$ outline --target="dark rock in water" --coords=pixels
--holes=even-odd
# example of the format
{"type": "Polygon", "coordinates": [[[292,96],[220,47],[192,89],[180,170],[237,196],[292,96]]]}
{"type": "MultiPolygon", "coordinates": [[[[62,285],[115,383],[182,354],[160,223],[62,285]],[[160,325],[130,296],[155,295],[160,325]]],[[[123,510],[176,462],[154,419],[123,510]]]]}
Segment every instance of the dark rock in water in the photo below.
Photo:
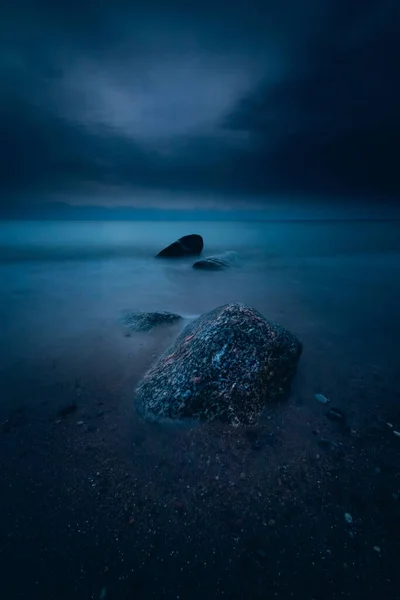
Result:
{"type": "Polygon", "coordinates": [[[196,234],[191,234],[180,238],[176,241],[161,251],[155,256],[160,257],[181,257],[191,255],[195,255],[200,254],[203,248],[204,244],[203,239],[200,235],[196,234]]]}
{"type": "Polygon", "coordinates": [[[156,327],[161,325],[174,323],[182,318],[181,316],[173,313],[163,311],[161,312],[144,312],[128,313],[123,317],[123,321],[130,331],[139,332],[148,331],[156,327]]]}
{"type": "Polygon", "coordinates": [[[154,418],[195,418],[203,420],[220,420],[234,424],[251,424],[257,421],[259,415],[266,404],[280,398],[288,391],[302,350],[302,344],[295,336],[281,326],[267,321],[258,311],[244,304],[234,303],[219,307],[193,321],[180,334],[171,348],[164,353],[156,364],[146,375],[136,391],[137,409],[146,416],[154,418]]]}
{"type": "Polygon", "coordinates": [[[193,264],[193,268],[197,269],[208,270],[221,270],[225,269],[229,267],[229,265],[223,261],[214,257],[210,257],[200,260],[193,264]]]}
{"type": "Polygon", "coordinates": [[[193,268],[197,269],[208,270],[222,270],[231,267],[237,255],[235,252],[227,252],[223,254],[207,257],[198,261],[193,264],[193,268]]]}

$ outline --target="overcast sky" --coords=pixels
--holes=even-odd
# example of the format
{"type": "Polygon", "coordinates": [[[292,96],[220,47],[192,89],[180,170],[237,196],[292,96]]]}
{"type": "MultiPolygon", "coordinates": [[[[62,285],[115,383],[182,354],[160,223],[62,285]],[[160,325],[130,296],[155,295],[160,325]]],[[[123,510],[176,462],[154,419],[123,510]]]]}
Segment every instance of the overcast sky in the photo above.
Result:
{"type": "Polygon", "coordinates": [[[400,28],[398,0],[231,0],[204,0],[194,3],[180,1],[152,0],[142,3],[114,1],[39,0],[5,0],[0,13],[0,139],[1,149],[0,178],[3,205],[14,197],[35,198],[42,193],[67,194],[72,203],[114,202],[120,204],[148,201],[151,205],[185,202],[185,198],[207,198],[211,204],[231,198],[263,198],[296,195],[373,197],[397,199],[400,191],[399,147],[400,137],[400,57],[398,35],[400,28]]]}

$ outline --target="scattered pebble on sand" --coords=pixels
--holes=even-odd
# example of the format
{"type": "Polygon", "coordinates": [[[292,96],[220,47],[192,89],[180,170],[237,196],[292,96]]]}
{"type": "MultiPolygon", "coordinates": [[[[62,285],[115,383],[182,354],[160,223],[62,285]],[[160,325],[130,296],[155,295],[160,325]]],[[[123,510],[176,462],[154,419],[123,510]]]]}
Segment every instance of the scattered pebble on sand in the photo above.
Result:
{"type": "Polygon", "coordinates": [[[323,404],[326,404],[330,402],[331,401],[322,394],[318,393],[314,395],[314,398],[319,402],[323,404]]]}
{"type": "Polygon", "coordinates": [[[345,422],[346,418],[345,413],[341,410],[337,408],[331,408],[327,413],[326,415],[329,420],[338,422],[343,423],[345,422]]]}
{"type": "Polygon", "coordinates": [[[348,524],[352,524],[353,523],[353,519],[351,515],[349,513],[345,513],[344,516],[345,519],[348,524]]]}
{"type": "Polygon", "coordinates": [[[103,587],[100,593],[99,600],[105,600],[106,596],[106,589],[107,588],[103,587]]]}

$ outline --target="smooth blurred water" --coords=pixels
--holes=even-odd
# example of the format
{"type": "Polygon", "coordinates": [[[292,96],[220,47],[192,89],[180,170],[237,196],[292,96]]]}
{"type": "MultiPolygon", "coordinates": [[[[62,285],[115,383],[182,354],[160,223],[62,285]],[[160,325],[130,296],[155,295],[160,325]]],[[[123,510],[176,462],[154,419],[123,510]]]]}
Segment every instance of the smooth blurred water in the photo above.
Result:
{"type": "Polygon", "coordinates": [[[159,249],[185,234],[198,233],[204,237],[205,243],[204,255],[231,249],[274,257],[294,257],[400,251],[400,221],[310,221],[214,222],[179,222],[111,221],[107,222],[73,221],[20,221],[0,222],[0,260],[4,261],[16,259],[57,259],[130,256],[135,257],[152,257],[159,249]]]}
{"type": "Polygon", "coordinates": [[[0,273],[1,287],[0,310],[2,326],[0,330],[1,368],[5,369],[14,361],[56,353],[71,339],[78,343],[90,331],[93,338],[118,321],[123,310],[169,310],[184,315],[198,315],[229,301],[242,301],[254,306],[270,319],[280,322],[308,341],[309,347],[318,346],[321,340],[336,340],[339,352],[344,339],[348,347],[361,339],[368,329],[378,347],[387,350],[395,345],[399,329],[398,310],[400,262],[400,222],[334,221],[282,222],[215,223],[209,222],[184,223],[122,222],[5,222],[0,224],[0,273]],[[167,260],[153,258],[159,250],[179,237],[191,233],[199,233],[205,238],[204,256],[233,249],[240,254],[239,267],[223,272],[203,272],[192,269],[193,258],[167,260]]]}

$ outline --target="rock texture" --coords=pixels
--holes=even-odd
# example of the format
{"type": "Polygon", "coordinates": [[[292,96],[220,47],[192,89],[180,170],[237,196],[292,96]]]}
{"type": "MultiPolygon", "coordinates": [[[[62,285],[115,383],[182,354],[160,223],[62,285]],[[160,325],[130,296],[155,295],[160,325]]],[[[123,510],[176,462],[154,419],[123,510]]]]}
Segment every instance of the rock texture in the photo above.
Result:
{"type": "Polygon", "coordinates": [[[236,261],[237,257],[237,253],[229,251],[219,255],[211,256],[205,258],[195,262],[192,267],[196,269],[207,270],[223,270],[232,266],[236,261]]]}
{"type": "Polygon", "coordinates": [[[203,315],[188,325],[178,337],[174,345],[161,356],[159,360],[146,375],[136,391],[136,404],[139,411],[146,417],[175,419],[192,418],[204,420],[216,419],[234,424],[250,424],[256,422],[263,408],[269,403],[281,398],[289,389],[302,349],[302,344],[295,336],[281,326],[267,321],[259,312],[247,305],[236,303],[225,305],[203,315]]]}
{"type": "Polygon", "coordinates": [[[161,251],[155,256],[160,257],[168,257],[173,258],[200,254],[204,246],[203,238],[197,234],[191,234],[180,238],[176,241],[161,251]]]}
{"type": "Polygon", "coordinates": [[[136,312],[124,314],[123,322],[129,331],[136,332],[148,331],[156,327],[161,325],[174,323],[182,318],[181,316],[173,313],[165,312],[136,312]]]}

